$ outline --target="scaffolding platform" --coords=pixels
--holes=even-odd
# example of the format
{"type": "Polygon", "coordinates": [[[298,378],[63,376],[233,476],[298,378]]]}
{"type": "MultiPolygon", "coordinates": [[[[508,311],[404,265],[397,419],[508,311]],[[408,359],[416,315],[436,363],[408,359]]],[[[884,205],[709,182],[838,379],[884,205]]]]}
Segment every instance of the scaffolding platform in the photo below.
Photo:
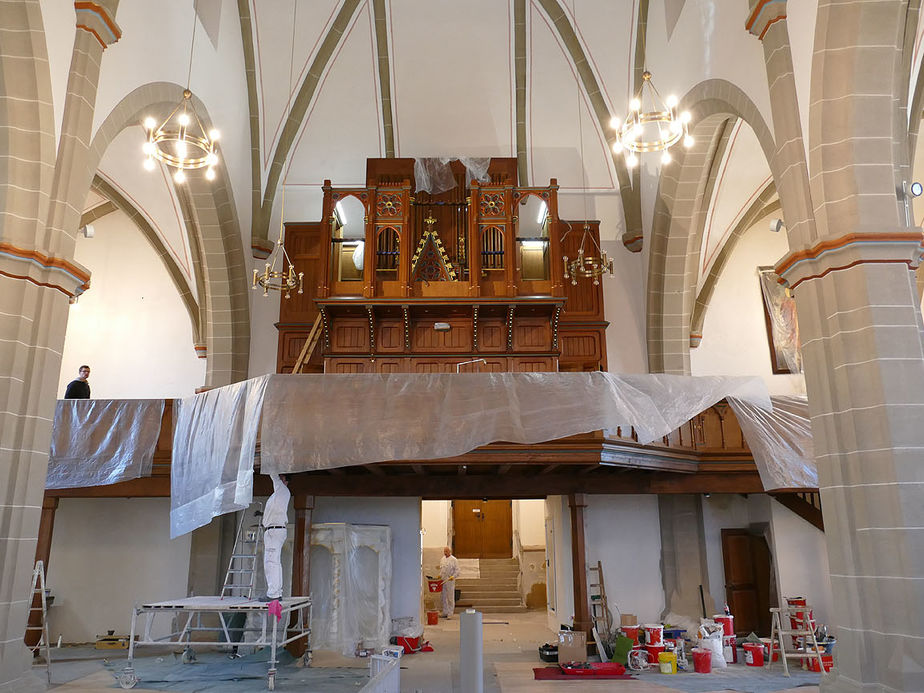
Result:
{"type": "Polygon", "coordinates": [[[145,603],[135,606],[133,610],[127,664],[119,678],[119,684],[126,689],[133,688],[139,680],[135,673],[133,663],[135,647],[181,645],[188,650],[191,646],[270,647],[270,658],[268,663],[267,682],[269,690],[274,690],[278,649],[301,639],[305,640],[305,663],[310,663],[310,639],[311,597],[291,597],[280,599],[281,617],[278,622],[286,624],[281,639],[275,614],[269,614],[268,603],[237,596],[195,596],[171,600],[145,603]],[[177,629],[156,639],[152,634],[154,621],[166,615],[176,619],[177,629]],[[232,625],[229,618],[237,614],[259,616],[258,625],[254,627],[232,625]],[[199,640],[194,638],[205,632],[222,635],[224,640],[199,640]],[[217,616],[218,624],[202,623],[203,614],[217,616]],[[256,634],[256,638],[245,642],[243,638],[247,633],[256,634]]]}

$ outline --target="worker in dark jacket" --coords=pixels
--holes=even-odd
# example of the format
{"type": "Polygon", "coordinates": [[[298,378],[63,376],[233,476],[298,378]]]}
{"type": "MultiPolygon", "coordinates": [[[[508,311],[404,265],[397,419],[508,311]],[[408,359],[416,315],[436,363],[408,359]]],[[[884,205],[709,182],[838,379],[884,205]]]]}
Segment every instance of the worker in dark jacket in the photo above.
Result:
{"type": "Polygon", "coordinates": [[[67,386],[64,399],[89,399],[91,396],[90,391],[90,387],[87,381],[90,374],[90,367],[86,365],[81,365],[78,371],[78,378],[70,382],[67,386]]]}

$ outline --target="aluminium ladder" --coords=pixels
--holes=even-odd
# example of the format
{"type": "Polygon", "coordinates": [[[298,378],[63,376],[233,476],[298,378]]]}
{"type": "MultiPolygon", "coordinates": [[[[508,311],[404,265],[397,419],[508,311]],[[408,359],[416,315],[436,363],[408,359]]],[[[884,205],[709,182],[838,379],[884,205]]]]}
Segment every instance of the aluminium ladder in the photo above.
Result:
{"type": "Polygon", "coordinates": [[[263,535],[263,526],[258,522],[255,527],[251,526],[245,529],[244,524],[246,517],[246,512],[242,512],[235,539],[234,545],[220,596],[225,597],[237,596],[252,599],[256,572],[256,564],[263,535]]]}
{"type": "Polygon", "coordinates": [[[30,594],[29,621],[32,621],[31,614],[40,612],[40,625],[27,625],[25,631],[40,631],[41,635],[37,644],[29,649],[36,653],[44,645],[46,666],[48,682],[51,683],[51,664],[50,647],[47,616],[48,612],[46,595],[45,576],[43,561],[39,560],[35,563],[32,580],[32,589],[30,594]],[[40,595],[40,606],[35,606],[36,594],[40,595]]]}

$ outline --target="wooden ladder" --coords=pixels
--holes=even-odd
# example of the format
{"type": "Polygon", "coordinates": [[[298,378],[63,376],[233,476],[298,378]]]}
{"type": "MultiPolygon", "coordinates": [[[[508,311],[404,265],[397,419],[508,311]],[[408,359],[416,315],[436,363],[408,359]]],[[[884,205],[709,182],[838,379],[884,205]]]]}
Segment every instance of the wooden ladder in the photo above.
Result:
{"type": "Polygon", "coordinates": [[[605,590],[602,562],[598,561],[596,566],[589,566],[588,571],[596,572],[596,579],[591,581],[588,585],[588,591],[590,602],[592,620],[597,631],[601,636],[609,633],[612,627],[612,616],[609,610],[605,590]]]}
{"type": "Polygon", "coordinates": [[[300,373],[305,364],[309,361],[320,339],[322,331],[322,317],[319,312],[314,322],[293,369],[291,373],[296,374],[300,373]]]}
{"type": "Polygon", "coordinates": [[[27,625],[26,631],[40,631],[41,635],[38,643],[32,649],[34,653],[44,645],[46,667],[48,683],[51,683],[51,664],[50,647],[47,616],[48,608],[46,597],[45,574],[43,561],[39,560],[35,563],[33,574],[29,613],[40,612],[41,620],[39,625],[27,625]],[[36,595],[40,595],[40,606],[35,606],[36,595]]]}
{"type": "Polygon", "coordinates": [[[770,644],[770,654],[765,665],[765,669],[770,669],[773,658],[774,645],[778,643],[780,656],[786,677],[790,676],[787,659],[803,659],[803,666],[809,658],[817,658],[819,670],[824,677],[825,671],[822,655],[823,649],[819,647],[814,632],[814,622],[808,615],[812,610],[810,606],[788,606],[770,609],[772,616],[772,624],[770,644]],[[787,649],[784,640],[785,635],[792,636],[794,648],[801,644],[802,649],[787,649]],[[787,622],[788,629],[784,627],[784,618],[787,622]]]}

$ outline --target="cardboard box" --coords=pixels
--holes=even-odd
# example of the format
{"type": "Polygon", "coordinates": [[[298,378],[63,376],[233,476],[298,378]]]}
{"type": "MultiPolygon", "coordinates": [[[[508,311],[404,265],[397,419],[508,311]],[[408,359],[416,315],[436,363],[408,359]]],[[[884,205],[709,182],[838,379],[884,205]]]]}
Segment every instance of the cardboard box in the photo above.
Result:
{"type": "Polygon", "coordinates": [[[625,613],[621,613],[620,627],[625,626],[629,626],[638,625],[638,620],[636,615],[632,614],[625,613]]]}
{"type": "Polygon", "coordinates": [[[587,656],[586,633],[573,631],[559,631],[558,638],[558,659],[559,663],[573,662],[587,662],[587,656]]]}

